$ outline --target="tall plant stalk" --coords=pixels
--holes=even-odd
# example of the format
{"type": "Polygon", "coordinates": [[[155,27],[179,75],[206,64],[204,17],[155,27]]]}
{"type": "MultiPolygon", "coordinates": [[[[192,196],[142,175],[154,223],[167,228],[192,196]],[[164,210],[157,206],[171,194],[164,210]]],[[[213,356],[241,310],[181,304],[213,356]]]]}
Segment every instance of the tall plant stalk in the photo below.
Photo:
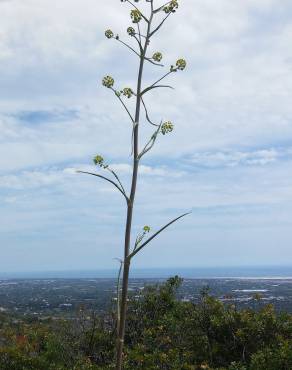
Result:
{"type": "Polygon", "coordinates": [[[122,270],[119,271],[118,292],[118,299],[116,359],[116,370],[122,370],[123,364],[123,355],[127,310],[128,291],[130,268],[131,262],[135,255],[141,251],[147,244],[172,224],[188,214],[186,213],[172,220],[162,227],[152,235],[145,239],[150,230],[150,226],[144,226],[143,230],[137,237],[131,250],[131,242],[133,214],[137,185],[139,166],[142,157],[151,150],[155,143],[159,134],[165,135],[173,130],[173,125],[170,121],[157,123],[153,122],[150,118],[144,98],[145,94],[154,89],[163,88],[172,88],[168,85],[162,85],[160,82],[173,73],[185,69],[186,63],[184,59],[178,59],[175,65],[170,66],[169,71],[156,81],[149,86],[143,89],[142,85],[145,63],[150,63],[157,66],[161,66],[162,54],[156,51],[152,56],[148,56],[147,53],[152,37],[157,33],[169,16],[176,12],[178,5],[178,0],[172,0],[160,5],[155,8],[154,3],[160,0],[145,0],[149,5],[149,14],[147,17],[136,5],[140,0],[121,0],[131,6],[131,17],[134,27],[128,27],[127,31],[128,35],[134,39],[138,46],[138,50],[131,45],[123,41],[119,36],[114,34],[110,29],[105,32],[105,36],[109,39],[113,39],[125,46],[139,58],[139,65],[136,90],[135,92],[129,87],[119,90],[114,89],[114,79],[110,76],[103,77],[103,85],[113,91],[128,115],[132,124],[132,153],[133,159],[131,185],[130,194],[128,195],[117,173],[106,164],[102,156],[98,155],[94,158],[94,163],[111,174],[114,179],[95,173],[79,171],[102,179],[110,183],[122,194],[126,201],[127,211],[124,245],[124,257],[121,262],[122,270]],[[141,109],[145,110],[145,120],[151,125],[155,127],[154,132],[144,147],[140,150],[139,141],[139,132],[141,109]],[[134,114],[132,114],[124,99],[132,97],[136,97],[134,114]],[[120,276],[122,273],[122,279],[121,300],[119,294],[120,276]],[[154,25],[155,18],[158,18],[158,23],[154,25]],[[143,24],[145,32],[142,31],[141,24],[143,24]]]}

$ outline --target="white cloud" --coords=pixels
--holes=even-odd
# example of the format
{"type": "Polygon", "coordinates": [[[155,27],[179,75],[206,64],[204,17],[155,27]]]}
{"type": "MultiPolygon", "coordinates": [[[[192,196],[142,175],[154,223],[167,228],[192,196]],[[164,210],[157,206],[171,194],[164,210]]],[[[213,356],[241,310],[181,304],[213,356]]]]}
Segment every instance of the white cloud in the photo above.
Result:
{"type": "MultiPolygon", "coordinates": [[[[135,227],[142,225],[147,217],[156,226],[179,210],[194,209],[194,215],[186,221],[185,235],[179,234],[180,245],[194,238],[206,249],[218,242],[224,251],[226,240],[217,230],[246,227],[255,240],[240,231],[231,238],[234,243],[246,241],[259,250],[264,243],[277,247],[280,234],[283,244],[291,242],[289,231],[292,208],[292,184],[287,174],[291,173],[292,108],[291,104],[292,82],[291,65],[292,5],[290,0],[249,0],[243,1],[183,0],[178,11],[150,46],[149,52],[162,50],[166,66],[181,56],[187,58],[188,68],[184,73],[175,74],[167,81],[175,85],[176,91],[156,91],[146,98],[155,121],[171,119],[175,125],[174,134],[159,138],[153,151],[141,166],[137,203],[138,211],[135,227]],[[269,232],[260,234],[263,227],[270,227],[269,232]]],[[[103,155],[121,175],[127,185],[131,171],[130,160],[131,127],[124,112],[108,91],[99,85],[104,74],[112,73],[118,86],[133,86],[137,67],[137,59],[113,41],[104,40],[103,31],[110,27],[124,38],[129,19],[129,7],[115,0],[103,2],[92,0],[41,0],[0,1],[1,22],[0,34],[0,199],[4,206],[0,213],[2,232],[10,236],[0,242],[19,248],[22,242],[15,239],[18,232],[29,240],[44,246],[60,245],[53,233],[57,229],[66,258],[70,254],[65,244],[77,241],[91,254],[91,260],[100,255],[92,252],[98,235],[101,244],[116,245],[122,232],[119,220],[123,215],[118,198],[109,185],[94,182],[90,177],[72,176],[76,168],[92,170],[91,158],[98,153],[103,155]],[[23,119],[24,112],[29,118],[47,111],[48,117],[36,121],[23,119]],[[39,230],[48,238],[36,236],[39,230]]],[[[145,84],[160,75],[161,71],[146,67],[145,84]]],[[[109,252],[105,249],[100,266],[116,254],[111,248],[109,252]]],[[[151,128],[145,128],[143,121],[142,133],[145,138],[151,136],[151,128]]],[[[164,244],[174,245],[176,238],[169,237],[164,244]]],[[[202,251],[202,261],[209,260],[202,251]]],[[[225,254],[228,261],[231,248],[225,254]]]]}
{"type": "Polygon", "coordinates": [[[203,152],[197,153],[192,156],[192,162],[196,165],[210,167],[222,167],[220,166],[235,167],[240,165],[257,166],[262,166],[273,163],[282,157],[286,157],[289,152],[287,149],[283,151],[278,151],[274,149],[269,149],[267,150],[261,150],[245,152],[237,151],[213,152],[203,152]]]}

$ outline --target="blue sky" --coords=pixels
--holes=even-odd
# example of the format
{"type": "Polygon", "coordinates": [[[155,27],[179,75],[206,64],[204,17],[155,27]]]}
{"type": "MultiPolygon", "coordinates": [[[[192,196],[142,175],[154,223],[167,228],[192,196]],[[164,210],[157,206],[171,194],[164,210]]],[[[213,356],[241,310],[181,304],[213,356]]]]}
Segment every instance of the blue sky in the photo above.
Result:
{"type": "MultiPolygon", "coordinates": [[[[187,58],[188,68],[168,80],[176,87],[174,91],[153,92],[147,99],[154,119],[173,120],[176,130],[170,135],[161,138],[152,152],[142,161],[134,223],[135,234],[147,223],[154,230],[182,212],[192,210],[192,215],[177,224],[151,244],[134,262],[135,267],[264,265],[290,265],[292,260],[292,79],[292,4],[290,0],[181,0],[178,12],[172,17],[150,47],[150,52],[162,51],[166,67],[181,57],[187,58]]],[[[9,272],[14,271],[111,268],[115,266],[114,258],[121,257],[125,215],[124,201],[110,186],[95,179],[75,174],[76,169],[93,169],[92,156],[102,154],[121,176],[125,184],[129,186],[130,166],[130,125],[124,112],[110,92],[101,86],[102,76],[112,74],[118,87],[134,86],[138,60],[114,41],[105,39],[103,31],[109,27],[127,41],[126,27],[130,24],[128,6],[118,1],[70,0],[0,0],[1,23],[0,30],[0,244],[1,251],[0,270],[9,272]]],[[[160,76],[162,70],[149,65],[145,72],[145,85],[160,76]]],[[[142,133],[146,139],[151,131],[142,121],[142,133]]]]}

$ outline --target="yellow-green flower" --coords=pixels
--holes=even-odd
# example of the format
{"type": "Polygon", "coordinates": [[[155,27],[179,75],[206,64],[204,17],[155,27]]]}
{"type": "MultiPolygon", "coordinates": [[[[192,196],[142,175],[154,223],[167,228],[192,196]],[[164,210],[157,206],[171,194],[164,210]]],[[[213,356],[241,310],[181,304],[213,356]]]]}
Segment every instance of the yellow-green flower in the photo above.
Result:
{"type": "Polygon", "coordinates": [[[163,8],[164,12],[167,14],[171,12],[175,12],[178,7],[178,1],[176,0],[172,0],[168,5],[163,8]]]}
{"type": "Polygon", "coordinates": [[[122,91],[123,95],[127,97],[127,98],[131,98],[133,94],[133,92],[131,88],[124,88],[122,91]]]}
{"type": "Polygon", "coordinates": [[[179,59],[178,61],[177,59],[176,65],[179,70],[184,70],[186,67],[186,61],[183,59],[179,59]]]}
{"type": "Polygon", "coordinates": [[[162,53],[158,52],[157,52],[155,53],[154,53],[152,58],[153,58],[154,61],[160,62],[161,61],[163,56],[162,57],[162,53]]]}
{"type": "Polygon", "coordinates": [[[131,16],[132,22],[135,23],[139,23],[141,21],[142,17],[142,15],[140,11],[136,9],[132,10],[130,14],[131,16]]]}
{"type": "Polygon", "coordinates": [[[114,84],[114,79],[110,76],[105,76],[102,81],[103,86],[108,87],[106,88],[111,88],[114,84]]]}
{"type": "Polygon", "coordinates": [[[146,225],[146,226],[143,227],[143,231],[146,233],[149,233],[151,229],[150,228],[150,227],[146,225]]]}
{"type": "Polygon", "coordinates": [[[127,33],[131,36],[135,36],[136,33],[134,28],[132,27],[128,27],[127,29],[127,33]]]}
{"type": "Polygon", "coordinates": [[[109,29],[105,31],[105,36],[109,39],[113,38],[114,35],[113,32],[109,29]]]}
{"type": "Polygon", "coordinates": [[[101,168],[104,164],[104,158],[102,156],[98,155],[96,155],[93,159],[94,164],[100,166],[101,168]]]}
{"type": "Polygon", "coordinates": [[[174,127],[175,126],[171,123],[173,122],[168,121],[164,123],[163,123],[161,127],[161,131],[163,135],[164,135],[173,131],[174,127]]]}

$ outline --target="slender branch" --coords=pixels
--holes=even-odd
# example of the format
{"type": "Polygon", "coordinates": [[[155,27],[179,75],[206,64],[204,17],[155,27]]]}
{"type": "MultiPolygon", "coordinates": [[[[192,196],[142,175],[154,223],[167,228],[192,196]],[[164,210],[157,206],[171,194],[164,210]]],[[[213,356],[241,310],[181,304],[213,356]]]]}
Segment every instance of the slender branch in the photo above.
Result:
{"type": "Polygon", "coordinates": [[[123,265],[123,261],[121,259],[117,259],[120,264],[117,281],[117,333],[119,332],[120,320],[120,286],[121,276],[123,265]]]}
{"type": "Polygon", "coordinates": [[[163,231],[171,225],[180,219],[191,213],[192,212],[188,212],[178,217],[171,221],[160,229],[155,233],[148,239],[139,247],[134,251],[130,254],[130,258],[134,257],[138,252],[139,252],[151,241],[163,231]]]}
{"type": "Polygon", "coordinates": [[[134,119],[132,115],[126,105],[123,101],[120,96],[117,95],[115,89],[111,88],[112,91],[114,92],[116,96],[119,100],[123,106],[130,118],[133,124],[134,124],[134,119]]]}
{"type": "Polygon", "coordinates": [[[164,67],[164,65],[160,63],[154,62],[151,58],[147,57],[145,57],[145,60],[149,62],[154,65],[164,67]]]}
{"type": "Polygon", "coordinates": [[[141,96],[141,100],[145,111],[146,119],[150,124],[157,127],[158,125],[159,127],[159,125],[152,122],[149,116],[147,108],[143,98],[141,96]]]}
{"type": "Polygon", "coordinates": [[[153,14],[155,14],[162,10],[163,8],[171,3],[171,1],[168,1],[168,2],[158,8],[154,10],[153,9],[153,14]]]}
{"type": "MultiPolygon", "coordinates": [[[[169,71],[156,81],[151,85],[142,91],[141,95],[142,95],[146,92],[150,90],[155,86],[161,81],[171,74],[172,72],[173,74],[176,70],[174,69],[172,69],[169,71]]],[[[165,85],[161,85],[161,87],[170,87],[166,85],[165,85]]]]}
{"type": "Polygon", "coordinates": [[[115,177],[119,184],[121,189],[122,189],[123,193],[126,194],[126,192],[118,176],[115,171],[114,171],[108,167],[106,169],[111,173],[112,173],[114,177],[115,177]]]}
{"type": "Polygon", "coordinates": [[[137,51],[125,42],[120,39],[121,38],[116,38],[117,41],[121,43],[133,52],[140,58],[141,56],[137,51]]]}
{"type": "Polygon", "coordinates": [[[164,23],[172,13],[171,12],[167,14],[167,15],[157,27],[151,32],[149,36],[150,38],[161,28],[164,23]]]}
{"type": "MultiPolygon", "coordinates": [[[[123,41],[119,38],[115,38],[115,40],[116,40],[125,46],[130,50],[136,55],[137,55],[140,59],[143,52],[143,49],[139,41],[136,37],[134,37],[138,43],[140,50],[141,54],[138,53],[135,49],[125,42],[123,41]]],[[[144,56],[144,59],[152,64],[157,66],[161,66],[163,67],[164,65],[160,63],[154,62],[151,58],[144,56]]]]}
{"type": "Polygon", "coordinates": [[[151,86],[143,90],[142,95],[151,90],[157,88],[166,88],[175,89],[172,86],[168,85],[154,85],[156,86],[151,86]]]}
{"type": "Polygon", "coordinates": [[[139,22],[137,24],[139,38],[141,47],[141,51],[143,49],[141,44],[142,42],[141,38],[141,34],[139,22]]]}
{"type": "Polygon", "coordinates": [[[145,236],[146,234],[145,232],[141,233],[143,234],[137,235],[135,242],[134,248],[133,251],[135,251],[138,246],[141,242],[145,236]]]}
{"type": "Polygon", "coordinates": [[[151,6],[151,12],[153,16],[154,12],[153,0],[150,0],[151,6]]]}
{"type": "Polygon", "coordinates": [[[171,70],[169,71],[159,79],[152,84],[151,86],[154,86],[155,85],[161,81],[169,75],[175,71],[173,70],[171,70]]]}
{"type": "Polygon", "coordinates": [[[122,194],[125,198],[128,203],[129,201],[129,199],[125,192],[121,189],[119,185],[112,180],[104,176],[97,174],[85,171],[82,171],[78,170],[77,173],[79,173],[91,175],[102,179],[110,183],[116,187],[122,194]]]}
{"type": "Polygon", "coordinates": [[[140,56],[142,54],[143,50],[143,49],[141,42],[141,38],[139,34],[140,41],[136,36],[137,35],[132,36],[134,37],[138,44],[140,51],[140,56]]]}
{"type": "Polygon", "coordinates": [[[152,136],[145,146],[141,153],[139,154],[138,158],[140,159],[148,152],[152,149],[155,143],[161,127],[162,123],[163,122],[161,122],[157,129],[152,136]]]}

